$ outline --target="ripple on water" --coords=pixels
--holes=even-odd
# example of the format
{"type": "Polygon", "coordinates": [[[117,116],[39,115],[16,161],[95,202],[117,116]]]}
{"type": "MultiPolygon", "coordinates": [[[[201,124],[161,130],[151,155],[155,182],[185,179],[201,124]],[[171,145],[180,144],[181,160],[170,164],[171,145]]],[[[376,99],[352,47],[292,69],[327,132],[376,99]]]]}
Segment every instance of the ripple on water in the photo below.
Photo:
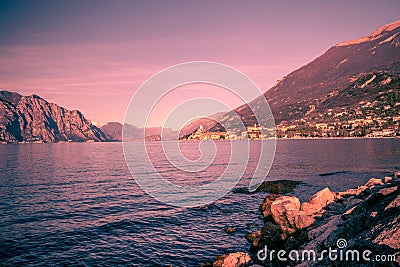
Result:
{"type": "MultiPolygon", "coordinates": [[[[250,195],[229,193],[217,202],[198,208],[176,208],[162,204],[144,193],[130,176],[123,157],[121,144],[116,143],[100,144],[57,144],[0,146],[0,169],[0,264],[14,266],[112,266],[116,265],[139,266],[196,266],[223,253],[248,250],[248,244],[244,237],[248,232],[258,229],[262,222],[257,208],[266,194],[260,193],[250,195]],[[228,234],[224,231],[228,226],[236,228],[236,233],[228,234]]],[[[285,179],[305,182],[296,188],[295,194],[304,200],[321,188],[327,186],[334,190],[344,190],[363,183],[372,176],[381,177],[399,168],[400,140],[298,140],[278,142],[275,160],[268,179],[272,180],[285,179]]],[[[203,173],[196,176],[196,185],[214,179],[214,173],[203,173]]],[[[160,161],[170,179],[180,179],[183,183],[186,176],[176,176],[165,162],[160,161]]],[[[251,177],[245,176],[236,187],[246,187],[251,177]]],[[[217,161],[212,169],[220,171],[227,165],[217,161]]],[[[191,146],[190,141],[182,145],[191,146]]]]}

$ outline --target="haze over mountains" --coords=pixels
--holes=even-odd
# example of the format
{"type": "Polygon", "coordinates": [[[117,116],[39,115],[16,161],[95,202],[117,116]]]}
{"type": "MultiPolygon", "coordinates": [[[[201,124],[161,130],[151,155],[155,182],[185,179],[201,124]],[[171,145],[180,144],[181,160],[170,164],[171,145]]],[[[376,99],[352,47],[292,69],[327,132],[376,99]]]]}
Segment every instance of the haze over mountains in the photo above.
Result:
{"type": "MultiPolygon", "coordinates": [[[[262,102],[267,100],[272,110],[276,124],[287,124],[304,119],[313,120],[324,117],[320,115],[336,108],[344,108],[353,107],[363,101],[373,101],[390,90],[398,93],[399,89],[400,57],[400,21],[383,26],[368,36],[335,45],[313,61],[284,77],[273,87],[247,105],[241,106],[232,111],[222,114],[215,114],[214,118],[224,124],[229,125],[236,122],[231,118],[237,113],[246,126],[257,124],[249,107],[256,110],[260,107],[262,102]]],[[[122,123],[109,123],[98,129],[78,111],[70,111],[55,104],[50,103],[36,95],[26,96],[6,91],[0,91],[0,141],[9,143],[18,142],[98,141],[122,141],[122,123]]],[[[201,125],[208,131],[221,131],[221,126],[211,119],[199,119],[188,125],[181,131],[180,136],[194,131],[201,125]]],[[[144,129],[129,125],[125,125],[125,134],[132,140],[139,140],[143,137],[144,129]]],[[[151,140],[157,140],[161,133],[161,128],[146,129],[146,135],[151,140]]],[[[162,135],[167,139],[177,139],[178,133],[165,128],[162,135]]],[[[392,111],[397,112],[397,106],[392,111]]]]}

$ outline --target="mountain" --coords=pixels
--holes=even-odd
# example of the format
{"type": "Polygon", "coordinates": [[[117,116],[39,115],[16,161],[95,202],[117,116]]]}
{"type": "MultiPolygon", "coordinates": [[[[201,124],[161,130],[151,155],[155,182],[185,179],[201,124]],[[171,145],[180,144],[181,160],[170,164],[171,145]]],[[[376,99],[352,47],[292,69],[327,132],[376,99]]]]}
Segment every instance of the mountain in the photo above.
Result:
{"type": "Polygon", "coordinates": [[[101,126],[100,129],[105,135],[106,136],[108,140],[115,141],[122,141],[122,124],[118,122],[109,122],[106,124],[101,126]]]}
{"type": "Polygon", "coordinates": [[[52,142],[65,141],[85,142],[86,141],[108,141],[103,132],[84,117],[80,111],[74,110],[70,111],[53,103],[48,102],[42,98],[36,95],[24,96],[17,93],[6,91],[0,91],[0,142],[12,143],[21,142],[44,142],[48,143],[52,142]]]}
{"type": "Polygon", "coordinates": [[[219,125],[217,121],[221,119],[225,114],[225,112],[219,112],[209,117],[205,117],[198,119],[197,119],[190,123],[186,125],[180,130],[179,135],[180,138],[190,134],[194,132],[201,126],[202,126],[204,131],[207,131],[213,127],[217,125],[219,125]]]}
{"type": "Polygon", "coordinates": [[[153,140],[160,140],[162,134],[163,136],[163,140],[178,140],[178,132],[174,131],[173,132],[171,128],[153,127],[141,128],[133,125],[127,124],[122,124],[118,122],[110,122],[100,127],[100,129],[105,135],[109,141],[118,141],[118,142],[122,141],[122,134],[124,130],[125,140],[128,141],[142,141],[144,135],[146,140],[152,141],[153,140]]]}
{"type": "MultiPolygon", "coordinates": [[[[340,92],[351,89],[354,82],[362,80],[367,77],[371,77],[381,71],[398,78],[400,62],[400,21],[382,26],[370,35],[354,40],[341,43],[330,48],[325,53],[306,65],[294,71],[280,80],[276,85],[248,104],[239,107],[223,116],[220,122],[228,125],[232,124],[234,114],[237,113],[247,127],[256,123],[250,107],[257,112],[262,105],[267,99],[273,113],[276,124],[283,124],[302,119],[329,106],[340,105],[346,94],[348,102],[348,94],[340,92]]],[[[363,100],[373,99],[375,97],[364,90],[363,100]]],[[[219,130],[217,126],[209,129],[211,131],[219,130]]],[[[393,84],[392,88],[398,90],[398,86],[393,84]]]]}
{"type": "Polygon", "coordinates": [[[330,111],[333,113],[337,113],[343,110],[351,110],[366,109],[369,107],[376,106],[370,111],[369,115],[375,115],[375,117],[382,117],[386,115],[393,117],[399,115],[400,107],[398,109],[400,98],[400,66],[397,67],[390,70],[382,69],[376,72],[371,72],[363,74],[353,82],[346,88],[333,95],[320,104],[314,111],[307,114],[304,117],[309,119],[318,121],[322,114],[328,113],[330,111]],[[386,110],[386,114],[382,114],[381,110],[386,110]],[[381,107],[379,107],[378,102],[381,107]]]}

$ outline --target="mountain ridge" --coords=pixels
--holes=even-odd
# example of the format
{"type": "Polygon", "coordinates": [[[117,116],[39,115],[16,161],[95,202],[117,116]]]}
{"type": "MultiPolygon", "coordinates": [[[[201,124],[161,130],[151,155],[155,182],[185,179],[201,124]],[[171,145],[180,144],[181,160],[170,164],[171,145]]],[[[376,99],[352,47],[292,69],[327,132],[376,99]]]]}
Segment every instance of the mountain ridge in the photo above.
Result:
{"type": "MultiPolygon", "coordinates": [[[[339,92],[349,87],[351,83],[367,73],[373,72],[377,72],[383,69],[395,71],[399,69],[400,55],[400,20],[392,23],[382,26],[371,34],[366,37],[359,38],[352,41],[345,42],[332,46],[324,53],[305,65],[297,69],[280,79],[278,83],[268,90],[261,96],[246,104],[226,113],[219,122],[232,128],[231,122],[234,115],[238,114],[246,126],[258,124],[250,114],[252,114],[250,107],[256,110],[260,107],[261,102],[267,100],[273,113],[277,125],[300,119],[311,112],[324,102],[334,96],[339,92]],[[375,36],[365,41],[361,42],[361,38],[368,38],[368,36],[375,36]]],[[[210,127],[210,131],[218,131],[220,127],[210,127]]]]}
{"type": "Polygon", "coordinates": [[[26,96],[13,92],[2,90],[0,93],[0,142],[7,143],[30,142],[43,142],[47,143],[63,141],[85,142],[89,141],[98,142],[108,141],[103,132],[89,121],[84,116],[79,110],[69,110],[49,102],[37,95],[26,96]]]}
{"type": "MultiPolygon", "coordinates": [[[[222,125],[232,128],[232,124],[237,123],[232,118],[238,114],[245,126],[251,126],[260,122],[255,121],[253,110],[257,112],[265,101],[269,102],[277,127],[282,127],[308,119],[315,119],[323,113],[329,114],[328,109],[334,109],[333,104],[340,106],[340,102],[353,96],[361,102],[377,101],[377,97],[387,92],[378,90],[377,86],[383,87],[387,90],[394,90],[394,99],[398,99],[399,92],[400,54],[400,20],[382,26],[370,34],[360,38],[340,43],[331,47],[324,53],[313,60],[280,79],[274,86],[252,101],[226,113],[213,115],[208,118],[197,120],[187,125],[178,133],[172,130],[157,128],[142,129],[131,125],[114,124],[110,123],[99,128],[86,119],[80,111],[76,110],[71,111],[49,102],[37,95],[24,96],[17,93],[6,91],[0,91],[0,142],[10,143],[19,142],[26,142],[93,141],[97,142],[122,140],[122,128],[126,132],[130,139],[137,140],[144,136],[157,140],[161,138],[161,134],[169,139],[176,137],[189,134],[202,125],[206,131],[215,132],[223,130],[222,125]],[[383,85],[380,76],[391,80],[383,85]],[[353,90],[351,86],[359,88],[361,90],[353,90]],[[353,84],[362,81],[361,85],[353,84]],[[346,90],[353,92],[347,95],[346,90]],[[360,99],[361,92],[364,98],[360,99]],[[380,84],[376,83],[378,79],[380,84]]],[[[399,109],[396,101],[389,110],[396,114],[399,109]]],[[[356,112],[365,108],[350,101],[356,112]]],[[[379,107],[384,107],[387,114],[385,103],[378,103],[379,107]]]]}
{"type": "Polygon", "coordinates": [[[337,46],[344,46],[356,44],[359,44],[363,42],[374,40],[380,38],[382,33],[385,31],[392,31],[397,28],[400,27],[400,21],[395,21],[395,22],[387,24],[384,25],[380,27],[375,31],[368,35],[352,40],[343,42],[336,45],[337,46]]]}

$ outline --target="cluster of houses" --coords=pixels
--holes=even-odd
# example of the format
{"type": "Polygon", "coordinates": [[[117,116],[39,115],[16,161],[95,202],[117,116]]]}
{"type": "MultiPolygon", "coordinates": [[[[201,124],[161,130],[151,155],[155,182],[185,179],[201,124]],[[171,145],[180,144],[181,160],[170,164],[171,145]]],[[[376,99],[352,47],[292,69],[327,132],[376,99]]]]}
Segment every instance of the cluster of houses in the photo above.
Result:
{"type": "Polygon", "coordinates": [[[302,119],[289,122],[283,122],[277,125],[277,132],[278,138],[294,138],[317,137],[400,137],[400,102],[390,104],[383,104],[378,101],[361,101],[358,106],[352,109],[343,108],[335,110],[329,108],[326,113],[321,113],[302,119]]]}
{"type": "Polygon", "coordinates": [[[266,128],[256,125],[246,127],[246,131],[240,132],[228,131],[230,132],[212,132],[204,131],[202,125],[193,133],[185,138],[189,140],[203,140],[207,139],[216,140],[242,140],[244,139],[257,140],[273,138],[320,138],[343,137],[369,137],[373,138],[388,137],[400,137],[400,102],[392,103],[392,105],[383,105],[378,101],[361,101],[357,107],[351,108],[329,109],[323,113],[318,113],[305,118],[288,122],[282,122],[274,128],[266,128]]]}
{"type": "Polygon", "coordinates": [[[275,128],[265,128],[258,125],[255,125],[246,127],[246,131],[240,132],[231,131],[227,132],[211,132],[205,131],[202,125],[194,132],[185,139],[187,140],[244,140],[256,140],[267,139],[271,137],[271,136],[275,137],[275,128]]]}
{"type": "Polygon", "coordinates": [[[204,129],[202,125],[199,128],[185,139],[189,140],[223,140],[230,139],[229,136],[230,135],[226,132],[210,132],[204,131],[204,129]]]}
{"type": "Polygon", "coordinates": [[[275,138],[321,138],[344,137],[369,137],[373,138],[390,137],[400,137],[400,93],[394,90],[383,93],[379,93],[375,100],[367,100],[361,101],[351,107],[329,109],[322,111],[318,111],[315,105],[310,105],[309,110],[302,119],[281,122],[274,128],[267,128],[257,125],[248,126],[245,131],[236,129],[236,130],[225,132],[213,132],[205,131],[201,125],[196,131],[184,138],[188,140],[203,140],[207,139],[218,140],[241,140],[245,139],[256,140],[275,138]]]}

